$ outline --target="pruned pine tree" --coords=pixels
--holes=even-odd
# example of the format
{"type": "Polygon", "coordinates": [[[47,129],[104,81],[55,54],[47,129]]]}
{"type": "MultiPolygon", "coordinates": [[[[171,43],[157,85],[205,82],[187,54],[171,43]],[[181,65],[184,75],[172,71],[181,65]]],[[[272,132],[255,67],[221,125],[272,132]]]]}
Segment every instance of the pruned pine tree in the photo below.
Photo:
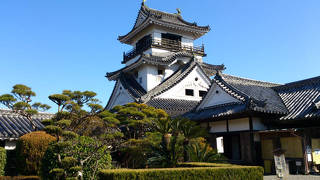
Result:
{"type": "Polygon", "coordinates": [[[38,102],[31,104],[32,100],[32,97],[36,96],[36,93],[32,91],[30,87],[20,84],[16,84],[18,85],[14,85],[12,90],[10,94],[4,94],[0,96],[0,103],[7,107],[9,109],[16,113],[25,117],[29,120],[30,124],[32,127],[32,129],[37,130],[37,127],[33,120],[32,116],[38,113],[39,109],[41,111],[46,111],[51,108],[49,105],[40,103],[38,102]]]}
{"type": "MultiPolygon", "coordinates": [[[[54,153],[56,158],[53,166],[45,167],[43,178],[49,179],[53,176],[58,176],[62,178],[74,177],[80,175],[81,179],[95,179],[98,169],[105,168],[111,163],[111,158],[109,152],[116,148],[122,142],[121,139],[123,135],[118,127],[120,121],[114,117],[116,116],[108,111],[104,111],[102,106],[99,104],[99,100],[95,98],[96,93],[91,91],[75,91],[65,90],[60,94],[54,94],[49,96],[49,99],[58,105],[58,111],[53,119],[44,122],[46,125],[45,130],[56,137],[57,141],[53,146],[54,153]],[[51,171],[50,175],[47,174],[51,171]],[[110,159],[107,161],[103,160],[110,159]]],[[[50,158],[49,154],[46,158],[50,158]]]]}

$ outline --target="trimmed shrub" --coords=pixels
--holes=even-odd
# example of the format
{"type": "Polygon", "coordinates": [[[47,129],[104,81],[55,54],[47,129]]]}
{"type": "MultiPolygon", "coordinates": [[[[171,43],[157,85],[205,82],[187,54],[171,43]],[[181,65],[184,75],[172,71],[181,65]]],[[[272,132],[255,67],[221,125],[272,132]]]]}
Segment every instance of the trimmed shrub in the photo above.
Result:
{"type": "Polygon", "coordinates": [[[40,171],[41,161],[45,153],[50,142],[52,142],[56,140],[56,138],[48,134],[43,131],[36,131],[38,132],[33,132],[26,134],[20,138],[17,144],[17,166],[19,174],[28,175],[38,175],[40,171]]]}
{"type": "Polygon", "coordinates": [[[5,175],[5,171],[4,171],[6,164],[7,159],[6,154],[6,150],[4,148],[0,147],[0,176],[1,176],[5,175]]]}
{"type": "Polygon", "coordinates": [[[185,163],[180,163],[176,166],[181,167],[231,167],[240,166],[238,165],[231,164],[225,163],[213,163],[197,162],[183,162],[185,163]]]}
{"type": "Polygon", "coordinates": [[[1,175],[0,180],[39,180],[41,179],[37,176],[16,176],[12,177],[8,176],[2,176],[1,175]]]}
{"type": "Polygon", "coordinates": [[[110,180],[129,180],[133,179],[138,180],[147,180],[145,179],[162,180],[180,179],[189,180],[201,180],[205,179],[224,180],[235,180],[233,179],[242,180],[263,180],[263,174],[264,172],[262,167],[252,166],[253,167],[245,166],[239,166],[230,168],[224,167],[205,167],[183,168],[176,168],[154,169],[124,169],[108,170],[104,170],[100,171],[98,175],[98,179],[103,180],[107,179],[110,180]]]}

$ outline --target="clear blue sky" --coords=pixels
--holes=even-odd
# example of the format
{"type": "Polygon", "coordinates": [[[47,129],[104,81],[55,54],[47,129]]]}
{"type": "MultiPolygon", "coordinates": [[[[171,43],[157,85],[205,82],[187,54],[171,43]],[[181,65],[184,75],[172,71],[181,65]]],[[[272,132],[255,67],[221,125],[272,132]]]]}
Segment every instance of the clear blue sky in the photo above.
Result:
{"type": "MultiPolygon", "coordinates": [[[[34,100],[49,104],[54,107],[50,112],[55,112],[56,108],[47,98],[49,94],[60,93],[63,89],[78,90],[91,90],[98,93],[103,105],[106,104],[113,88],[114,82],[109,82],[104,76],[106,72],[114,71],[122,67],[121,63],[123,51],[128,51],[130,47],[117,41],[118,35],[123,35],[131,30],[141,3],[141,0],[96,0],[92,1],[84,0],[56,0],[52,1],[34,0],[1,0],[0,5],[0,66],[1,70],[0,83],[0,94],[10,92],[13,85],[20,83],[30,86],[38,94],[34,100]]],[[[205,61],[212,64],[224,64],[227,68],[226,73],[253,79],[283,83],[294,81],[320,75],[319,71],[320,63],[320,0],[298,0],[189,0],[147,0],[147,5],[152,8],[174,13],[176,8],[181,8],[184,19],[196,22],[200,25],[209,25],[213,28],[208,34],[198,40],[198,44],[204,43],[207,55],[205,61]]]]}

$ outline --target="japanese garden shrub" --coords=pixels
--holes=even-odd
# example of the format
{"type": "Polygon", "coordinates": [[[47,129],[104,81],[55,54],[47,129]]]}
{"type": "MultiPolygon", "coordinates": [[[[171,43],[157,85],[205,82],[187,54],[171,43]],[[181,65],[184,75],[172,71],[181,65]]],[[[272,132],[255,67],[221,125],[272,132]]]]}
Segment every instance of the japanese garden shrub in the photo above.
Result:
{"type": "Polygon", "coordinates": [[[247,166],[237,166],[233,167],[204,167],[182,168],[174,168],[152,169],[124,169],[104,170],[100,171],[98,175],[98,179],[103,180],[129,180],[133,179],[138,180],[146,180],[150,179],[155,180],[170,180],[174,179],[195,180],[213,179],[216,180],[235,180],[233,179],[242,180],[263,180],[263,174],[264,172],[262,167],[252,166],[251,167],[247,166]]]}
{"type": "Polygon", "coordinates": [[[6,150],[4,148],[0,147],[0,176],[1,176],[5,175],[5,171],[4,171],[6,164],[6,159],[7,161],[6,154],[6,150]]]}
{"type": "Polygon", "coordinates": [[[180,167],[233,167],[238,166],[240,165],[236,165],[227,163],[214,163],[198,162],[184,162],[182,163],[178,163],[177,166],[180,167]]]}
{"type": "Polygon", "coordinates": [[[56,138],[50,135],[43,131],[35,131],[37,132],[33,132],[26,134],[19,139],[17,143],[17,166],[19,174],[28,175],[38,175],[40,171],[41,162],[44,155],[50,142],[52,142],[56,140],[56,138]]]}
{"type": "Polygon", "coordinates": [[[0,180],[39,180],[41,179],[37,176],[16,176],[12,177],[8,176],[2,176],[1,178],[0,176],[0,180]]]}

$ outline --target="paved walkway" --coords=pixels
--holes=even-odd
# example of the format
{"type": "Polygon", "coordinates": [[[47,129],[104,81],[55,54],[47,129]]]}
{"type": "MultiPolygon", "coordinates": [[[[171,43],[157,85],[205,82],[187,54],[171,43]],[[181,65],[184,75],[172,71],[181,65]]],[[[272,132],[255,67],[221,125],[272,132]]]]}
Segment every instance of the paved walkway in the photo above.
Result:
{"type": "MultiPolygon", "coordinates": [[[[320,175],[289,175],[289,177],[283,180],[320,180],[320,175]]],[[[276,176],[274,175],[270,175],[268,176],[264,176],[264,180],[278,180],[276,176]]]]}

